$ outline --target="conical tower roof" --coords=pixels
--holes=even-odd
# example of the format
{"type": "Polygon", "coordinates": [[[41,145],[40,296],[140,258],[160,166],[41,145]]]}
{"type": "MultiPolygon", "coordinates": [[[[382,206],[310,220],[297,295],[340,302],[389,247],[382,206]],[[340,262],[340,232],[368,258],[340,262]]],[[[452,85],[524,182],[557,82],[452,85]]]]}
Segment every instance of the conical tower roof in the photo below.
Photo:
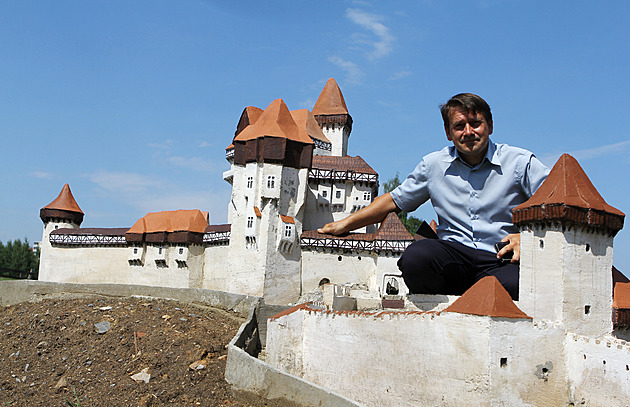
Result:
{"type": "Polygon", "coordinates": [[[312,111],[312,115],[332,115],[349,114],[344,98],[338,85],[334,78],[330,78],[326,83],[312,111]]]}
{"type": "Polygon", "coordinates": [[[40,217],[44,222],[47,219],[57,219],[70,220],[80,225],[83,219],[84,215],[73,196],[68,183],[66,183],[59,194],[57,198],[40,210],[40,217]]]}
{"type": "Polygon", "coordinates": [[[233,141],[247,141],[266,136],[285,138],[307,144],[313,143],[304,130],[300,131],[290,112],[282,99],[276,99],[267,107],[254,124],[249,125],[238,134],[233,141]]]}
{"type": "Polygon", "coordinates": [[[518,308],[505,289],[494,276],[488,276],[481,279],[470,288],[458,299],[444,310],[448,312],[486,316],[508,318],[521,318],[532,319],[518,308]]]}
{"type": "Polygon", "coordinates": [[[595,228],[614,235],[623,227],[624,213],[606,203],[576,160],[568,154],[563,154],[554,166],[546,180],[529,200],[513,209],[513,221],[515,225],[537,222],[547,222],[551,221],[565,223],[578,224],[595,228]]]}

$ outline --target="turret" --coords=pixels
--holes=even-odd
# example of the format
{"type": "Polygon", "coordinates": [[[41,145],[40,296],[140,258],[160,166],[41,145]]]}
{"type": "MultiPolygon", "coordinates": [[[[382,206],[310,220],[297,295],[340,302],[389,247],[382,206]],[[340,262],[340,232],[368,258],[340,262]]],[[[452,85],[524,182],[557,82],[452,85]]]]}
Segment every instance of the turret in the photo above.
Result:
{"type": "Polygon", "coordinates": [[[313,108],[312,113],[320,126],[326,138],[332,142],[332,150],[331,155],[336,156],[347,156],[348,141],[352,128],[352,118],[348,112],[344,98],[339,87],[334,78],[330,78],[326,84],[313,108]]]}
{"type": "Polygon", "coordinates": [[[612,332],[611,314],[612,310],[612,280],[611,273],[613,253],[613,237],[622,228],[625,214],[605,202],[575,159],[565,153],[557,162],[546,180],[530,199],[513,210],[513,221],[521,230],[520,284],[519,289],[519,307],[535,320],[545,320],[563,324],[568,331],[584,335],[599,336],[612,332]]]}
{"type": "Polygon", "coordinates": [[[43,235],[41,245],[39,279],[44,281],[49,279],[49,262],[49,257],[51,254],[51,245],[49,239],[50,233],[55,230],[68,228],[71,229],[78,229],[83,220],[84,214],[78,205],[71,192],[69,185],[66,183],[57,198],[40,210],[40,217],[44,223],[43,235]]]}

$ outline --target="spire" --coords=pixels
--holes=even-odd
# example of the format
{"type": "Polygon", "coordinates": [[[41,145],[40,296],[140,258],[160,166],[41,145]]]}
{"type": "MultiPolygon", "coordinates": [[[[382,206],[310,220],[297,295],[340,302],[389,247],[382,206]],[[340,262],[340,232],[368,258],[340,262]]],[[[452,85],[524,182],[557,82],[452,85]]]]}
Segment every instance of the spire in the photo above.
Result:
{"type": "Polygon", "coordinates": [[[505,289],[494,276],[488,276],[481,279],[470,288],[458,299],[444,310],[448,312],[486,316],[508,318],[523,318],[532,319],[515,305],[507,291],[505,289]]]}
{"type": "Polygon", "coordinates": [[[513,224],[518,225],[539,222],[557,222],[582,225],[594,228],[614,235],[622,228],[625,215],[617,209],[607,204],[591,182],[575,158],[567,154],[563,154],[554,166],[546,180],[529,200],[513,209],[513,224]]]}
{"type": "Polygon", "coordinates": [[[334,115],[349,114],[344,98],[338,85],[334,78],[329,78],[324,87],[312,111],[313,115],[334,115]]]}
{"type": "Polygon", "coordinates": [[[60,219],[72,221],[80,225],[83,219],[84,215],[73,196],[68,183],[66,183],[59,194],[57,198],[40,210],[40,217],[45,223],[47,219],[60,219]]]}

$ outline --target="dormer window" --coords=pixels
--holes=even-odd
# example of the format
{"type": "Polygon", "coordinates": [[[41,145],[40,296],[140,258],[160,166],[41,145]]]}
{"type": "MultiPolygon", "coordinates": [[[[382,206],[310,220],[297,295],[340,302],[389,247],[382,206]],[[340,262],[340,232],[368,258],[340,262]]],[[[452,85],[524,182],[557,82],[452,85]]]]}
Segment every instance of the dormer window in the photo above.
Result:
{"type": "Polygon", "coordinates": [[[271,189],[275,188],[275,176],[268,176],[267,179],[267,188],[271,189]]]}
{"type": "Polygon", "coordinates": [[[251,189],[252,187],[253,189],[253,177],[248,177],[247,180],[247,188],[251,189]]]}

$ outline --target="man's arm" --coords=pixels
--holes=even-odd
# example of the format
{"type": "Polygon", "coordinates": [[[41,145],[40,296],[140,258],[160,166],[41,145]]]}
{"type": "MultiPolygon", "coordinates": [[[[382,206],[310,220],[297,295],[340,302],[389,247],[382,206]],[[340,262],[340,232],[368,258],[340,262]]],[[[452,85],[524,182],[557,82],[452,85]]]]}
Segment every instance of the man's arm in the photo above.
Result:
{"type": "Polygon", "coordinates": [[[397,206],[389,193],[385,193],[374,200],[371,204],[364,208],[341,220],[327,224],[318,230],[319,233],[323,233],[335,235],[340,235],[371,224],[382,222],[390,212],[399,212],[400,210],[397,206]]]}

